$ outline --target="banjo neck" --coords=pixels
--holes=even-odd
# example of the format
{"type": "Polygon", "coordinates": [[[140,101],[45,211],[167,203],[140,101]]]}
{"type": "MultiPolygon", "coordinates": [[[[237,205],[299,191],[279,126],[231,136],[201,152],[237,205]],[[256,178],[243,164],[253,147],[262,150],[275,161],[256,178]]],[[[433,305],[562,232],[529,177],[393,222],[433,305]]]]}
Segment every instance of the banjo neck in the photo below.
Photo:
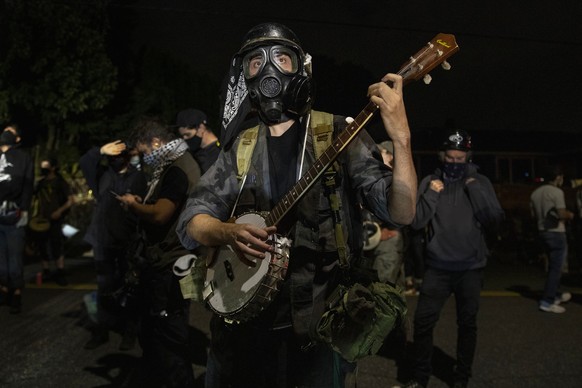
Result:
{"type": "MultiPolygon", "coordinates": [[[[267,225],[278,225],[283,219],[305,194],[319,179],[324,172],[328,169],[341,153],[360,132],[372,117],[379,107],[370,101],[366,106],[351,123],[339,133],[332,143],[297,182],[291,188],[268,214],[265,219],[267,225]]],[[[440,33],[406,62],[396,74],[402,76],[404,86],[412,81],[425,77],[425,83],[429,83],[428,73],[438,65],[442,63],[444,68],[448,70],[446,59],[459,50],[458,46],[453,35],[440,33]]]]}

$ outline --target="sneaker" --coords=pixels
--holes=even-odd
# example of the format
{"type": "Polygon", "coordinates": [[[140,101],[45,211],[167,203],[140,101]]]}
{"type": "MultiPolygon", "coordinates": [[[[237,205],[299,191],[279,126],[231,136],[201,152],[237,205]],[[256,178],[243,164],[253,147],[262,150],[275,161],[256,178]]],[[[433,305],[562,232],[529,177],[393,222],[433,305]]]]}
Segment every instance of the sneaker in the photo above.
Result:
{"type": "Polygon", "coordinates": [[[569,292],[562,292],[560,296],[556,298],[554,304],[556,304],[558,305],[562,303],[565,303],[571,300],[572,296],[573,295],[569,292]]]}
{"type": "Polygon", "coordinates": [[[567,310],[565,308],[557,304],[545,305],[540,304],[539,307],[540,310],[546,312],[559,313],[563,313],[567,310]]]}

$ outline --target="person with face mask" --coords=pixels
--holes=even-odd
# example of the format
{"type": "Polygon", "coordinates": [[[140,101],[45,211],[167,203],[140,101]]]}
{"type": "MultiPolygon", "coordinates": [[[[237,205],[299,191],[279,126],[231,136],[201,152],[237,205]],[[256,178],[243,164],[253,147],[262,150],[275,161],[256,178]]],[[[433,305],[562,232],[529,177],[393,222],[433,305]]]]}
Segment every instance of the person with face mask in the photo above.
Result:
{"type": "Polygon", "coordinates": [[[37,182],[35,189],[34,195],[38,205],[38,215],[50,222],[50,226],[47,231],[37,232],[34,237],[37,242],[43,270],[43,281],[54,280],[58,285],[63,286],[69,285],[65,275],[64,248],[64,243],[65,239],[62,230],[64,219],[69,210],[74,204],[74,196],[71,191],[70,185],[59,172],[58,160],[54,157],[49,157],[42,160],[40,166],[41,179],[37,182]],[[50,262],[55,262],[56,270],[53,277],[50,270],[50,262]]]}
{"type": "Polygon", "coordinates": [[[113,293],[122,286],[127,267],[126,252],[137,230],[137,216],[122,209],[116,195],[130,193],[143,197],[147,188],[147,181],[144,173],[131,164],[132,152],[123,141],[117,140],[98,147],[93,147],[80,158],[79,164],[89,188],[93,194],[95,201],[90,225],[84,239],[93,247],[93,251],[97,276],[97,321],[92,329],[91,339],[85,344],[84,349],[93,349],[107,342],[111,328],[117,326],[123,329],[123,337],[119,346],[120,350],[128,350],[134,347],[136,336],[136,321],[131,315],[114,308],[113,293]]]}
{"type": "Polygon", "coordinates": [[[217,158],[221,148],[219,140],[209,127],[207,121],[206,113],[196,109],[187,109],[178,113],[176,120],[176,126],[181,137],[186,141],[193,156],[200,166],[202,174],[205,173],[217,158]]]}
{"type": "Polygon", "coordinates": [[[484,270],[489,252],[485,240],[485,230],[495,230],[503,218],[504,214],[492,185],[488,178],[478,172],[477,166],[472,163],[472,139],[466,131],[457,130],[447,135],[438,156],[443,164],[432,174],[425,177],[419,184],[416,214],[411,227],[416,230],[426,229],[425,270],[414,318],[413,348],[414,378],[404,386],[414,388],[427,386],[431,373],[431,362],[433,331],[445,303],[451,294],[455,295],[457,310],[457,355],[454,377],[454,387],[466,387],[470,377],[477,340],[477,317],[484,270]]]}
{"type": "MultiPolygon", "coordinates": [[[[347,363],[315,334],[317,324],[325,309],[325,299],[332,294],[342,276],[340,265],[358,260],[363,244],[361,210],[356,198],[363,198],[366,207],[384,222],[396,228],[412,221],[417,181],[411,155],[410,134],[402,96],[402,77],[390,73],[368,88],[369,99],[378,109],[388,137],[393,140],[395,158],[392,172],[382,161],[378,148],[368,133],[363,129],[339,157],[339,165],[332,183],[325,185],[319,178],[280,223],[228,222],[232,215],[239,216],[251,211],[276,213],[273,209],[300,180],[307,181],[310,167],[317,168],[315,144],[339,134],[349,124],[345,117],[312,110],[314,91],[311,69],[311,58],[303,49],[295,33],[280,23],[265,23],[253,27],[245,36],[239,51],[234,55],[223,92],[221,142],[224,147],[217,160],[202,177],[181,216],[177,231],[184,246],[193,249],[201,246],[226,248],[225,252],[237,252],[232,261],[216,262],[213,267],[217,272],[226,267],[226,274],[236,283],[238,274],[228,272],[240,262],[244,268],[261,266],[269,253],[277,261],[289,256],[289,265],[283,278],[272,289],[279,291],[266,298],[271,303],[254,314],[254,307],[244,306],[241,313],[251,315],[240,321],[218,313],[213,315],[211,323],[212,338],[206,373],[206,388],[245,387],[262,388],[284,386],[335,387],[354,380],[356,365],[347,363]],[[254,141],[254,147],[242,157],[238,150],[254,141]],[[248,161],[248,171],[239,170],[240,161],[248,161]],[[258,127],[245,127],[254,118],[258,118],[258,127]]],[[[243,289],[250,288],[256,279],[252,278],[242,284],[243,289]]]]}
{"type": "Polygon", "coordinates": [[[20,141],[20,131],[14,123],[5,127],[0,137],[0,203],[2,211],[0,226],[0,306],[8,305],[10,313],[15,314],[20,313],[22,308],[22,290],[24,286],[23,269],[23,254],[25,243],[25,227],[28,221],[28,213],[31,204],[34,180],[33,164],[29,155],[18,148],[20,141]]]}
{"type": "Polygon", "coordinates": [[[137,216],[140,233],[144,235],[144,250],[139,254],[143,261],[137,268],[142,298],[139,313],[139,342],[142,348],[145,364],[146,380],[149,386],[186,387],[195,386],[189,354],[189,300],[183,298],[178,277],[173,272],[173,263],[182,257],[190,255],[192,251],[182,246],[175,231],[179,216],[193,187],[199,180],[200,170],[196,162],[188,151],[188,146],[184,140],[176,137],[166,125],[158,119],[150,118],[141,118],[134,127],[130,141],[143,156],[143,161],[151,171],[146,194],[141,196],[131,193],[120,193],[117,198],[124,209],[137,216]]]}
{"type": "Polygon", "coordinates": [[[560,282],[564,263],[568,253],[568,242],[565,223],[574,218],[574,213],[568,210],[566,206],[564,193],[561,187],[564,181],[564,173],[558,165],[550,165],[545,168],[543,185],[534,190],[530,197],[530,204],[532,216],[536,219],[538,232],[548,256],[548,272],[542,298],[539,302],[539,309],[544,312],[563,313],[567,310],[560,304],[570,301],[572,296],[570,292],[559,292],[560,282]]]}

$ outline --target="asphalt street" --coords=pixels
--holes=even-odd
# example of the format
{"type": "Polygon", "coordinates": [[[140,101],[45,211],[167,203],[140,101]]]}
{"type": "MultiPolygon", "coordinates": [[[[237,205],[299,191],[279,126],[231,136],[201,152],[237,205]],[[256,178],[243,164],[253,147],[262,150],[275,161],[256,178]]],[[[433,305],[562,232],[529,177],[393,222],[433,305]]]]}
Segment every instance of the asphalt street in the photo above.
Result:
{"type": "MultiPolygon", "coordinates": [[[[108,342],[94,350],[83,350],[83,345],[89,338],[89,319],[83,299],[95,289],[95,278],[91,256],[66,259],[70,285],[63,288],[53,283],[35,284],[35,276],[40,267],[38,263],[26,264],[27,287],[24,292],[23,311],[18,315],[10,315],[6,307],[0,307],[0,388],[41,387],[142,387],[139,370],[141,352],[139,346],[129,351],[118,350],[121,335],[113,332],[108,342]]],[[[478,323],[479,328],[478,345],[470,387],[567,387],[578,388],[582,386],[582,277],[578,271],[564,275],[563,284],[573,295],[573,299],[566,305],[567,313],[557,314],[540,312],[537,307],[545,276],[543,266],[538,263],[529,264],[510,259],[492,258],[486,272],[478,323]]],[[[408,341],[389,341],[378,355],[367,358],[359,363],[358,388],[376,388],[400,385],[408,379],[409,371],[406,349],[410,347],[411,329],[407,331],[408,341]]],[[[455,304],[452,297],[447,303],[435,332],[435,348],[433,360],[433,376],[429,384],[429,388],[446,387],[451,383],[456,341],[455,304]]],[[[197,387],[203,387],[207,347],[210,337],[208,326],[210,314],[202,305],[196,304],[191,308],[192,358],[197,387]]],[[[417,297],[407,297],[409,308],[408,324],[410,328],[417,297]]]]}

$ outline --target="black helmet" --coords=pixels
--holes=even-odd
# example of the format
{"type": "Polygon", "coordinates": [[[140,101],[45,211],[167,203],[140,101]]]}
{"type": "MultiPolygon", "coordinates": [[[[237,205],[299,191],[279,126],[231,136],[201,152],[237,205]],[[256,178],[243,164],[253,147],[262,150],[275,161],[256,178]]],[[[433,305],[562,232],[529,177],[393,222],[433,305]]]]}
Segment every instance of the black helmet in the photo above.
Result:
{"type": "Polygon", "coordinates": [[[448,134],[441,148],[443,151],[450,150],[458,150],[468,152],[472,150],[472,145],[471,136],[467,132],[460,130],[456,130],[448,134]]]}
{"type": "Polygon", "coordinates": [[[239,55],[243,55],[247,52],[256,47],[262,45],[272,45],[275,43],[291,47],[298,51],[303,59],[305,56],[299,40],[293,31],[284,25],[277,23],[263,23],[252,28],[244,37],[243,42],[239,51],[239,55]]]}
{"type": "Polygon", "coordinates": [[[237,56],[242,58],[243,71],[251,103],[258,111],[262,119],[269,124],[273,124],[285,121],[285,118],[297,118],[307,113],[311,107],[313,91],[310,70],[306,66],[307,56],[304,52],[298,39],[292,30],[282,24],[274,23],[265,23],[253,27],[245,36],[237,56]]]}

